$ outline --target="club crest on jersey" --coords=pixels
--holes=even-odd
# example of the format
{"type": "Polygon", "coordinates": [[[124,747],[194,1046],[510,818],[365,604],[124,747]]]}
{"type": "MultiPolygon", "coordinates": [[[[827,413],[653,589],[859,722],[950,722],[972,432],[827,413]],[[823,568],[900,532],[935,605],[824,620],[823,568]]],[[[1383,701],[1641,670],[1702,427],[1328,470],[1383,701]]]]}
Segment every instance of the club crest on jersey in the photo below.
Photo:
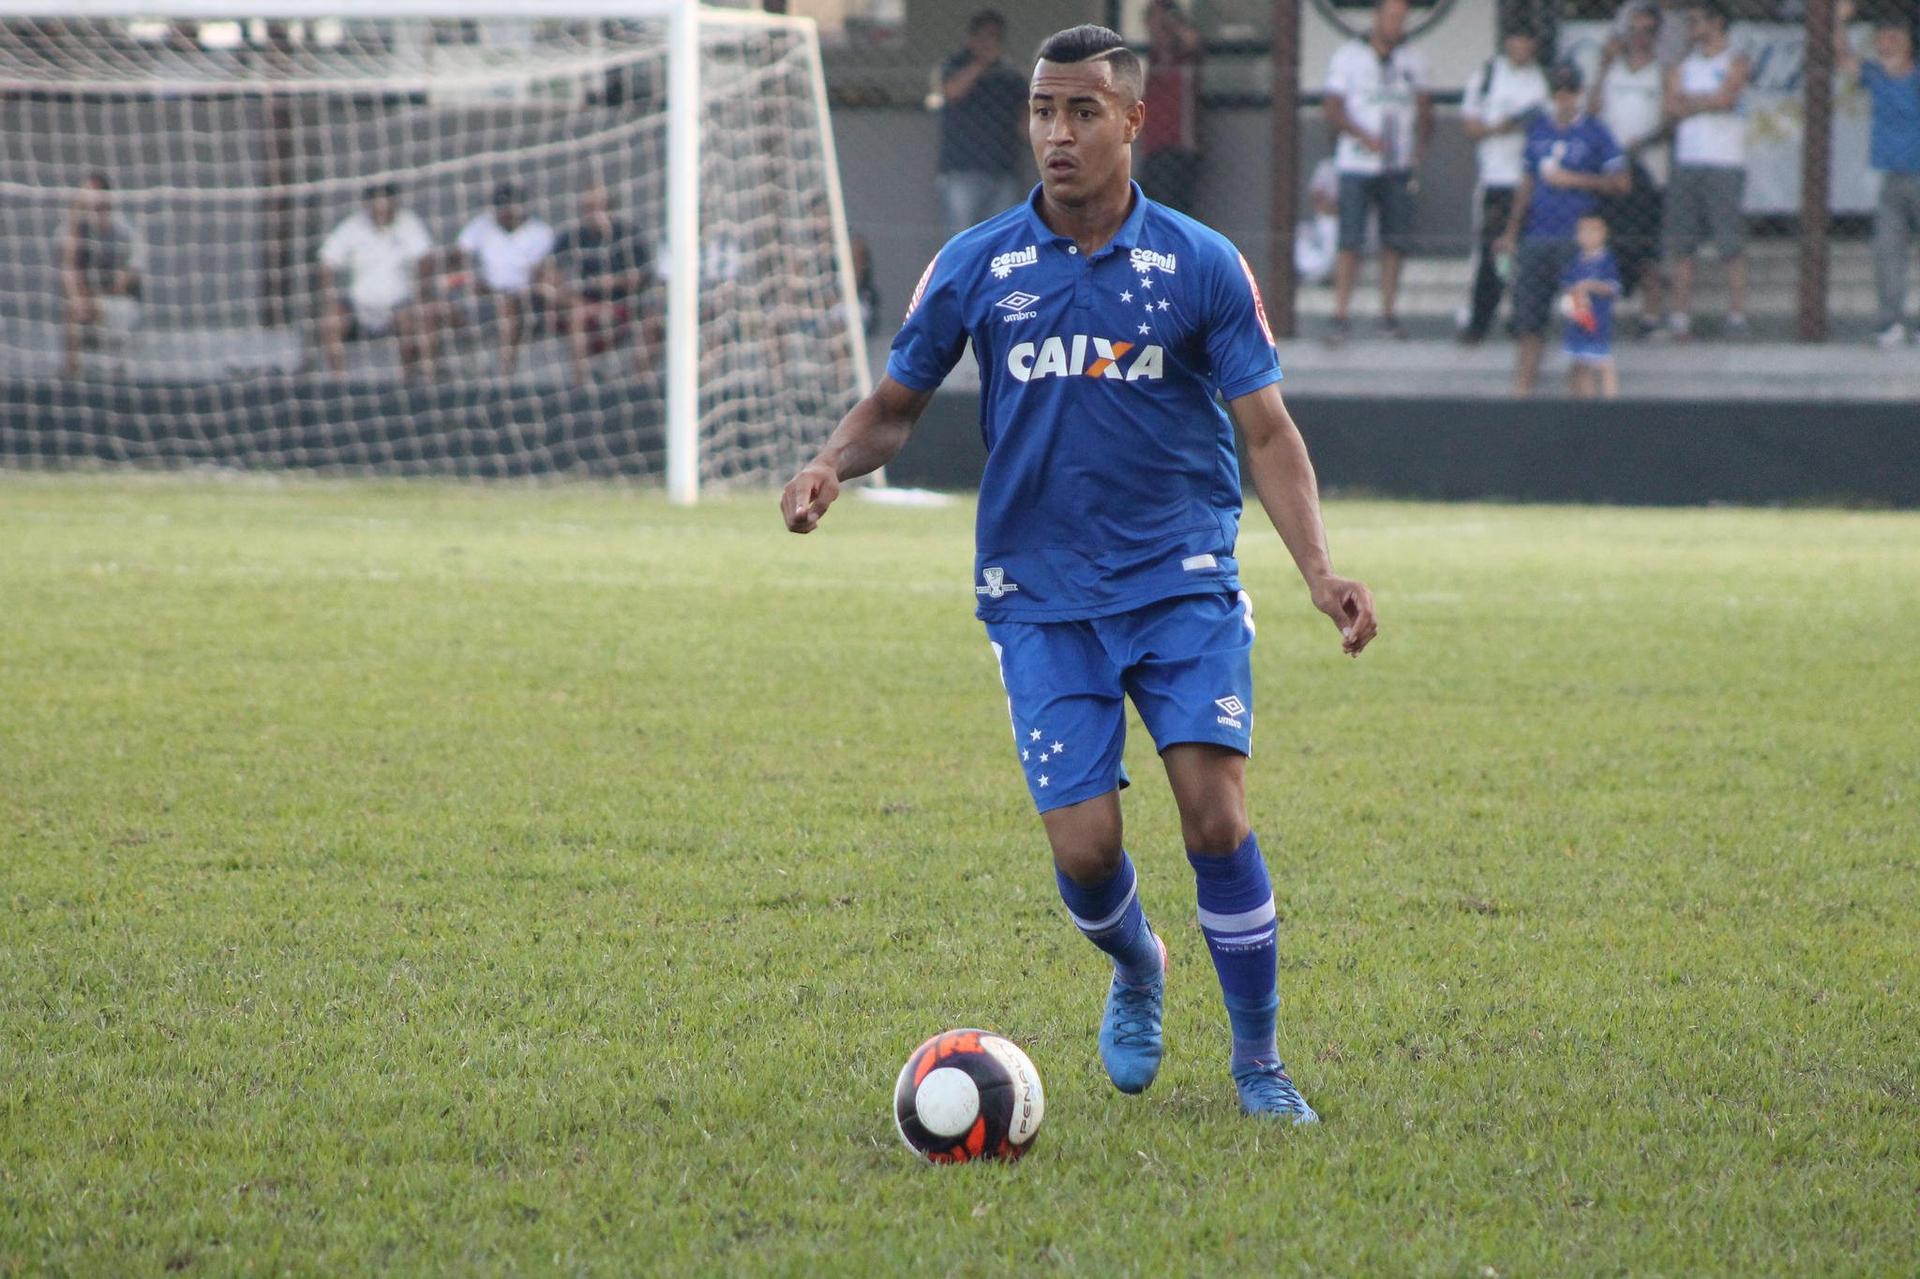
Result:
{"type": "Polygon", "coordinates": [[[1015,268],[1037,264],[1038,258],[1037,246],[1030,245],[1021,249],[997,255],[990,260],[989,269],[996,279],[1006,280],[1015,268]]]}
{"type": "Polygon", "coordinates": [[[1162,346],[1077,334],[1069,338],[1051,336],[1038,343],[1025,341],[1012,347],[1007,354],[1007,370],[1022,383],[1052,377],[1082,376],[1131,382],[1139,380],[1159,381],[1164,374],[1164,352],[1162,346]]]}
{"type": "Polygon", "coordinates": [[[1004,568],[999,566],[982,567],[981,573],[984,584],[976,588],[976,595],[983,595],[992,600],[998,600],[1020,589],[1017,584],[1006,581],[1004,568]]]}
{"type": "Polygon", "coordinates": [[[1135,247],[1130,251],[1130,264],[1136,272],[1145,272],[1150,266],[1168,275],[1176,274],[1176,255],[1171,253],[1161,253],[1148,249],[1135,247]]]}

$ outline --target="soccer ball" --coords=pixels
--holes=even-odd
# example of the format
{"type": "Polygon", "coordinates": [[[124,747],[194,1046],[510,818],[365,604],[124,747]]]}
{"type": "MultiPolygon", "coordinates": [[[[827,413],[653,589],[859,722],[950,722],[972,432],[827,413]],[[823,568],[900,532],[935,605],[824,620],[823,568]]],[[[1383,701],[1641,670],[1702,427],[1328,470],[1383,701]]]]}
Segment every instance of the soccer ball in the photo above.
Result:
{"type": "Polygon", "coordinates": [[[1044,1093],[1037,1070],[1023,1051],[1006,1039],[978,1029],[958,1029],[940,1033],[921,1044],[908,1058],[898,1077],[894,1099],[896,1126],[906,1146],[933,1163],[962,1163],[977,1159],[1018,1159],[1030,1146],[1044,1115],[1044,1093]]]}

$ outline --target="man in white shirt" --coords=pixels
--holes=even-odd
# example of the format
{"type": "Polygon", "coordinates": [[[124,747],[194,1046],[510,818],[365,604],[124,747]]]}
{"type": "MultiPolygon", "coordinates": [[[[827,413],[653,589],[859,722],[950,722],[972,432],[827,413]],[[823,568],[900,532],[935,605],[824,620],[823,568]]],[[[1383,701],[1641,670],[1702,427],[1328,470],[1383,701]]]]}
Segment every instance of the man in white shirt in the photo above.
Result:
{"type": "Polygon", "coordinates": [[[475,216],[458,235],[451,269],[458,274],[471,258],[479,291],[492,297],[497,324],[501,376],[511,376],[542,264],[552,254],[556,237],[553,228],[543,220],[527,215],[525,194],[517,183],[502,182],[493,190],[490,211],[475,216]]]}
{"type": "Polygon", "coordinates": [[[399,209],[397,185],[384,181],[365,190],[365,207],[348,216],[328,235],[319,252],[322,305],[320,332],[326,363],[336,375],[345,371],[345,341],[356,338],[397,337],[402,369],[409,377],[417,368],[429,378],[436,376],[437,306],[423,299],[431,268],[432,241],[423,223],[413,212],[399,209]],[[346,300],[340,297],[340,273],[347,275],[346,300]]]}
{"type": "Polygon", "coordinates": [[[1421,53],[1403,44],[1409,0],[1379,0],[1368,39],[1350,41],[1336,51],[1330,62],[1324,93],[1325,110],[1336,137],[1336,168],[1339,174],[1339,247],[1335,270],[1335,312],[1330,340],[1341,341],[1349,334],[1349,301],[1358,273],[1370,210],[1378,213],[1381,246],[1381,334],[1396,338],[1405,338],[1394,311],[1402,259],[1411,242],[1416,175],[1432,133],[1433,114],[1427,66],[1421,53]]]}
{"type": "Polygon", "coordinates": [[[1668,74],[1664,112],[1674,124],[1674,167],[1665,202],[1663,235],[1665,255],[1672,264],[1673,295],[1667,333],[1679,341],[1691,336],[1691,306],[1696,252],[1710,237],[1728,270],[1729,309],[1724,330],[1732,338],[1747,334],[1748,263],[1744,255],[1745,222],[1742,204],[1745,181],[1746,121],[1739,102],[1750,77],[1750,58],[1733,48],[1728,34],[1729,16],[1722,0],[1695,0],[1688,12],[1695,50],[1668,74]]]}
{"type": "Polygon", "coordinates": [[[1490,246],[1503,233],[1509,219],[1514,192],[1523,175],[1524,131],[1529,118],[1550,101],[1546,78],[1537,61],[1538,42],[1530,28],[1512,27],[1504,34],[1501,53],[1490,59],[1467,84],[1462,107],[1462,124],[1467,137],[1476,143],[1478,190],[1476,214],[1476,262],[1468,318],[1459,335],[1461,342],[1473,345],[1484,339],[1495,318],[1506,284],[1490,246]]]}
{"type": "Polygon", "coordinates": [[[1638,336],[1646,337],[1655,331],[1662,316],[1665,281],[1659,258],[1659,236],[1663,213],[1664,190],[1669,174],[1669,129],[1664,113],[1666,67],[1660,57],[1665,27],[1685,28],[1686,15],[1647,0],[1631,0],[1622,7],[1618,47],[1610,43],[1588,110],[1605,123],[1628,158],[1632,187],[1626,196],[1601,202],[1609,230],[1609,243],[1621,275],[1623,296],[1639,296],[1638,336]]]}

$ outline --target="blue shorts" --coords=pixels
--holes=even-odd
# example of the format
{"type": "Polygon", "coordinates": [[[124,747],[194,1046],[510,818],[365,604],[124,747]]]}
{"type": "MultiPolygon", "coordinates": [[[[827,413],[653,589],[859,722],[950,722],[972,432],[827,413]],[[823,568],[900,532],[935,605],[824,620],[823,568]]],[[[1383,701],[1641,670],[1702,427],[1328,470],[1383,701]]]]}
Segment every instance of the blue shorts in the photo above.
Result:
{"type": "Polygon", "coordinates": [[[1124,786],[1125,699],[1130,697],[1160,751],[1180,743],[1213,743],[1250,756],[1253,695],[1250,658],[1254,632],[1251,598],[1244,591],[1174,597],[1119,615],[1076,621],[1040,623],[988,622],[987,630],[1007,693],[1017,753],[1037,810],[1042,812],[1082,802],[1124,786]]]}

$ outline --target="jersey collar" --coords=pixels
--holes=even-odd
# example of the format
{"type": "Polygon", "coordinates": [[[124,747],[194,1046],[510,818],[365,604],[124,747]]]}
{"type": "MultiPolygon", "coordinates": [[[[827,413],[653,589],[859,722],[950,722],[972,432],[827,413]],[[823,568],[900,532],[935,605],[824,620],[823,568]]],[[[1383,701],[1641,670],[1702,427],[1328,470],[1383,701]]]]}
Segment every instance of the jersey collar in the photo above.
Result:
{"type": "MultiPolygon", "coordinates": [[[[1147,209],[1150,202],[1137,183],[1129,180],[1133,201],[1130,213],[1105,247],[1091,257],[1096,260],[1117,249],[1139,247],[1147,209]]],[[[1044,221],[1037,210],[1045,188],[1037,183],[1027,200],[1027,219],[1031,230],[1037,239],[1061,245],[1071,243],[1071,238],[1054,232],[1044,221]]]]}

